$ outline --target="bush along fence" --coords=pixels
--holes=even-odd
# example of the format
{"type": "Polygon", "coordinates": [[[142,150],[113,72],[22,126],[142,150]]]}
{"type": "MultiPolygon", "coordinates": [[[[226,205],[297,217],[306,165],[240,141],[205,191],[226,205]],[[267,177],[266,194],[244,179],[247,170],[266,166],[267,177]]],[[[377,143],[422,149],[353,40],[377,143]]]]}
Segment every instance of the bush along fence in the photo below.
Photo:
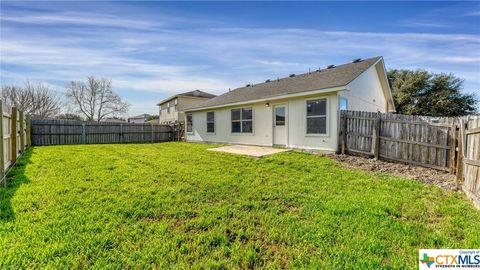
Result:
{"type": "Polygon", "coordinates": [[[50,119],[32,119],[31,124],[31,133],[32,145],[38,146],[55,145],[82,144],[99,144],[122,143],[148,143],[172,141],[179,141],[183,140],[183,124],[162,125],[146,123],[144,124],[139,124],[115,122],[103,122],[50,119]]]}
{"type": "Polygon", "coordinates": [[[437,117],[415,116],[356,111],[341,111],[340,118],[340,144],[339,148],[342,154],[357,154],[390,161],[395,161],[447,171],[457,175],[457,189],[463,189],[476,205],[480,207],[480,120],[478,116],[472,116],[457,118],[437,117]]]}
{"type": "Polygon", "coordinates": [[[29,120],[22,111],[20,111],[15,107],[10,108],[4,104],[2,100],[0,100],[0,143],[0,186],[6,186],[6,175],[9,169],[15,164],[17,159],[30,145],[30,139],[29,120]]]}

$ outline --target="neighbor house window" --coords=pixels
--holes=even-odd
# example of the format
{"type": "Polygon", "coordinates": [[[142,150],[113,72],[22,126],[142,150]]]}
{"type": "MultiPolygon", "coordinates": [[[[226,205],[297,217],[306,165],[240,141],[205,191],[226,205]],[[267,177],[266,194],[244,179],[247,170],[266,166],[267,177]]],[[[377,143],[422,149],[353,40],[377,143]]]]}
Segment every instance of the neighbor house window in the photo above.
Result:
{"type": "Polygon", "coordinates": [[[191,114],[187,114],[186,117],[186,131],[190,133],[193,132],[193,115],[191,114]]]}
{"type": "Polygon", "coordinates": [[[339,107],[340,110],[347,110],[348,108],[348,100],[345,98],[340,98],[339,107]]]}
{"type": "Polygon", "coordinates": [[[252,133],[253,131],[253,112],[252,108],[242,108],[240,109],[235,109],[231,110],[231,129],[232,133],[252,133]]]}
{"type": "Polygon", "coordinates": [[[327,103],[326,99],[318,99],[316,100],[308,100],[306,106],[307,104],[307,114],[306,118],[307,126],[307,134],[326,134],[326,119],[327,121],[326,112],[326,103],[327,103]]]}
{"type": "Polygon", "coordinates": [[[163,107],[159,106],[159,115],[163,114],[162,113],[162,108],[163,107]]]}
{"type": "Polygon", "coordinates": [[[170,103],[167,103],[167,113],[170,113],[170,103]]]}
{"type": "Polygon", "coordinates": [[[207,112],[207,133],[215,133],[215,116],[214,112],[207,112]]]}

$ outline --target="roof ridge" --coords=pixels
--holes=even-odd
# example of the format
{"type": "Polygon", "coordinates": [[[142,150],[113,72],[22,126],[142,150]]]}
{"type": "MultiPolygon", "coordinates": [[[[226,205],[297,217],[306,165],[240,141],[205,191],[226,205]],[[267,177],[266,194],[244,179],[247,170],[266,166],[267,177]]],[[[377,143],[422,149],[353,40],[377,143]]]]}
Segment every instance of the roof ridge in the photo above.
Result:
{"type": "Polygon", "coordinates": [[[337,65],[333,68],[327,68],[319,69],[315,70],[315,71],[298,74],[293,74],[296,76],[290,77],[290,75],[281,78],[279,77],[276,79],[272,79],[271,78],[269,82],[264,82],[248,84],[248,86],[244,86],[236,88],[213,98],[211,99],[214,99],[235,91],[242,90],[246,88],[253,88],[257,86],[278,82],[282,81],[283,80],[295,79],[299,77],[304,77],[310,75],[314,73],[318,73],[318,70],[320,70],[320,72],[324,71],[337,69],[348,65],[357,64],[363,62],[368,61],[379,58],[378,59],[382,58],[382,56],[376,56],[374,57],[370,57],[365,59],[361,59],[361,61],[355,63],[353,62],[337,65]]]}

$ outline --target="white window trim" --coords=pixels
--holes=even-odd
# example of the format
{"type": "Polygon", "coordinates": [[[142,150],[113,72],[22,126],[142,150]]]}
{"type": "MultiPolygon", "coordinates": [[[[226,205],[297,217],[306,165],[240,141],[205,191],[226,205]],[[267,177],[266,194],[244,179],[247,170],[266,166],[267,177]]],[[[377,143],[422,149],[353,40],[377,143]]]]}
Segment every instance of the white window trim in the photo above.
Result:
{"type": "MultiPolygon", "coordinates": [[[[230,135],[235,136],[254,136],[255,132],[255,111],[253,106],[242,106],[238,107],[230,108],[229,112],[230,114],[230,135]],[[240,110],[244,108],[250,108],[252,111],[252,132],[248,133],[238,132],[232,132],[232,116],[231,111],[233,110],[240,109],[240,110]]],[[[243,120],[236,120],[234,121],[239,121],[241,122],[243,120]]]]}
{"type": "Polygon", "coordinates": [[[330,123],[329,118],[329,97],[323,96],[319,97],[314,97],[305,99],[304,102],[304,130],[305,137],[329,137],[329,128],[330,123]],[[323,99],[326,101],[326,116],[325,114],[326,122],[326,133],[309,133],[307,132],[308,128],[307,123],[307,102],[309,101],[316,100],[320,100],[323,99]]]}
{"type": "Polygon", "coordinates": [[[205,116],[206,118],[206,131],[207,131],[206,133],[211,135],[215,135],[217,129],[216,128],[216,112],[214,111],[207,111],[205,116]],[[213,113],[214,117],[213,123],[214,127],[214,132],[208,132],[208,114],[209,112],[213,113]]]}
{"type": "Polygon", "coordinates": [[[194,134],[194,122],[193,113],[187,113],[189,114],[185,114],[185,130],[186,134],[194,134]],[[192,117],[192,131],[189,132],[187,127],[188,125],[188,115],[191,115],[192,117]]]}

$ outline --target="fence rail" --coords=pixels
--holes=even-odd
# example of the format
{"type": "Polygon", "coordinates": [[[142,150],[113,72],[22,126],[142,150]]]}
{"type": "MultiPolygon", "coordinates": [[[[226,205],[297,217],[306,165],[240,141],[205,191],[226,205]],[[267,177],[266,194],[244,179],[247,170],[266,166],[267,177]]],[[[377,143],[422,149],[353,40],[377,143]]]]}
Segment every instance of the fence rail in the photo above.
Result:
{"type": "Polygon", "coordinates": [[[6,179],[5,177],[10,167],[14,165],[17,159],[26,149],[30,144],[29,118],[25,117],[23,112],[16,109],[16,107],[10,107],[4,104],[2,100],[0,100],[0,165],[0,184],[6,185],[6,179]]]}
{"type": "Polygon", "coordinates": [[[54,145],[79,144],[96,144],[119,143],[145,143],[162,142],[183,139],[178,135],[184,125],[162,125],[145,123],[141,124],[110,122],[101,122],[51,119],[33,119],[31,123],[31,128],[32,144],[37,146],[54,145]]]}

